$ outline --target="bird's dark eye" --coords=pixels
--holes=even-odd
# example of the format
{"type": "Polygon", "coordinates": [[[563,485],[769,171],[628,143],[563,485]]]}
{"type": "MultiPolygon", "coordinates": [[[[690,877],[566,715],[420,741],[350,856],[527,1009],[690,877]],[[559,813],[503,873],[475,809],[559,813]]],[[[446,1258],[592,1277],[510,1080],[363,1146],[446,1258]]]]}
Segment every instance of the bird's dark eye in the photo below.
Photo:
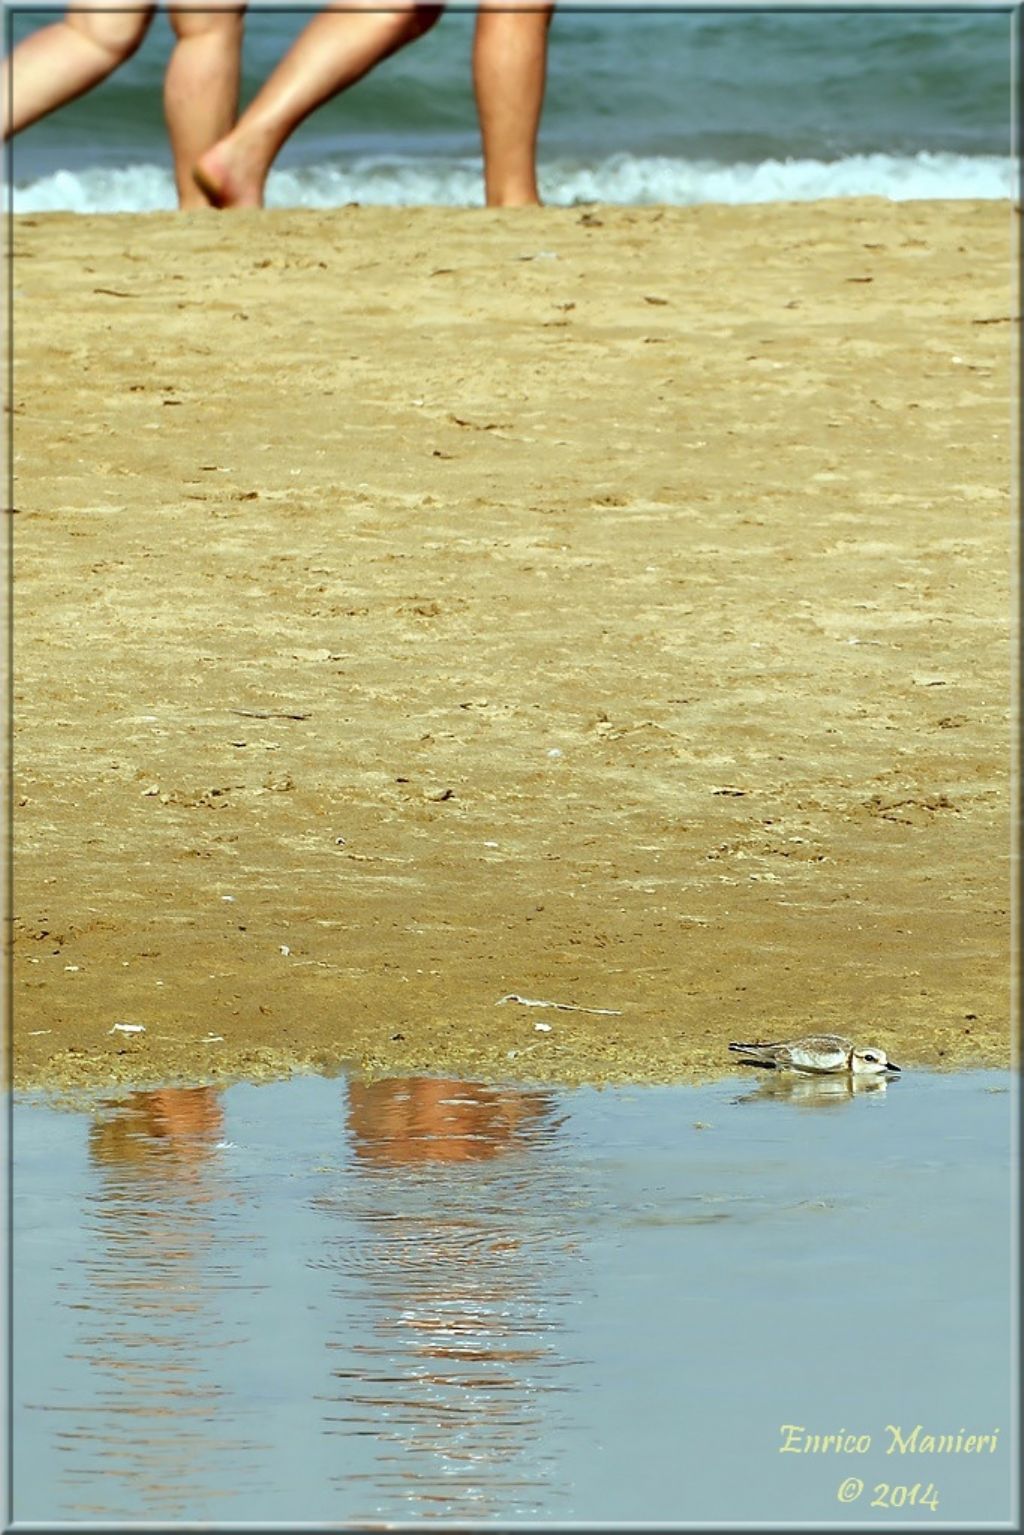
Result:
{"type": "Polygon", "coordinates": [[[863,1059],[870,1062],[875,1062],[878,1060],[878,1056],[870,1052],[864,1052],[863,1059]]]}

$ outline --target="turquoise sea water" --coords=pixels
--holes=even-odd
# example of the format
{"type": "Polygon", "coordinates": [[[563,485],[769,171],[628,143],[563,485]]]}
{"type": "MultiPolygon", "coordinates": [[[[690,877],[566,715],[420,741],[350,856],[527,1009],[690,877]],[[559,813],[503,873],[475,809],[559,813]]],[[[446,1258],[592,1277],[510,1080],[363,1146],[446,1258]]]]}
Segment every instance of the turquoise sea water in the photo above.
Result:
{"type": "MultiPolygon", "coordinates": [[[[889,196],[1007,196],[1011,190],[1011,14],[1003,12],[590,11],[564,7],[556,13],[551,36],[549,85],[541,137],[542,191],[549,202],[739,202],[872,193],[889,196]]],[[[286,148],[268,190],[270,204],[479,203],[478,145],[469,69],[474,14],[451,9],[433,31],[309,119],[286,148]]],[[[11,159],[16,208],[143,209],[174,205],[159,91],[171,37],[166,17],[159,15],[139,53],[96,91],[27,131],[15,143],[11,159]]],[[[307,18],[298,8],[286,14],[253,8],[247,21],[244,100],[250,98],[307,18]]],[[[21,9],[8,17],[16,39],[53,16],[21,9]]]]}
{"type": "Polygon", "coordinates": [[[1015,1514],[1014,1081],[1003,1071],[948,1075],[908,1071],[890,1084],[748,1076],[699,1087],[572,1090],[412,1078],[344,1078],[126,1093],[67,1110],[21,1096],[13,1104],[13,1509],[16,1525],[116,1527],[118,1521],[336,1524],[447,1519],[471,1528],[511,1521],[765,1526],[1008,1527],[1015,1514]],[[784,1449],[811,1436],[856,1435],[856,1451],[784,1449]],[[924,1436],[986,1436],[982,1450],[929,1451],[924,1436]]]}

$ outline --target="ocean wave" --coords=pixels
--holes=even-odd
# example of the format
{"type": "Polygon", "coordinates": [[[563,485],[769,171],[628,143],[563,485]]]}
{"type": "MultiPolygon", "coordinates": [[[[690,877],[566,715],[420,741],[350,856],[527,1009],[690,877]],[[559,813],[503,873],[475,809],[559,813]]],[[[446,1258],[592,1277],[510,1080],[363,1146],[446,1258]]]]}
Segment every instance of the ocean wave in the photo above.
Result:
{"type": "MultiPolygon", "coordinates": [[[[567,160],[542,163],[539,176],[542,198],[551,205],[576,205],[593,202],[626,205],[750,204],[876,195],[894,200],[931,199],[1001,199],[1016,195],[1018,166],[1011,157],[921,153],[914,155],[865,154],[829,161],[796,158],[732,164],[667,157],[616,155],[592,166],[567,160]]],[[[267,207],[330,208],[353,203],[382,206],[479,206],[483,198],[480,160],[367,157],[347,162],[324,163],[273,171],[267,186],[267,207]]],[[[14,213],[61,211],[84,213],[147,212],[174,209],[176,202],[171,172],[154,164],[58,171],[11,189],[14,213]]]]}

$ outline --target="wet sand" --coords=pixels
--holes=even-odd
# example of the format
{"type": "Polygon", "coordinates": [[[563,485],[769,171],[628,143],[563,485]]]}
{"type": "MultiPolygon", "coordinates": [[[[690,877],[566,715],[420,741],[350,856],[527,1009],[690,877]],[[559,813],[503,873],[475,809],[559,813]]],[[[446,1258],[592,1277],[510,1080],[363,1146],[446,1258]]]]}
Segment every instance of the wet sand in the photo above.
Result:
{"type": "Polygon", "coordinates": [[[14,813],[13,1004],[15,1082],[56,1087],[263,1077],[304,1069],[565,1081],[670,1080],[733,1070],[727,1040],[835,1030],[883,1045],[900,1064],[1007,1064],[1010,1053],[1010,765],[1015,538],[1012,481],[1016,222],[1007,204],[861,201],[745,208],[386,211],[15,219],[14,813]],[[605,1013],[496,1004],[507,992],[605,1013]]]}

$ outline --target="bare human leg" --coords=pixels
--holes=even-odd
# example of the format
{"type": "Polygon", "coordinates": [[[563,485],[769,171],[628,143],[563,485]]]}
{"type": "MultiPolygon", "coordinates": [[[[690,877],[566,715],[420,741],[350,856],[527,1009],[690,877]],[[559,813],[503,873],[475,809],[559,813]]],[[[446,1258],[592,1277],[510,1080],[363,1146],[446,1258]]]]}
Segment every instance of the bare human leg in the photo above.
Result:
{"type": "Polygon", "coordinates": [[[82,95],[103,80],[138,49],[152,19],[153,5],[145,4],[117,11],[99,9],[104,0],[80,0],[59,22],[41,29],[21,41],[4,62],[0,84],[0,127],[4,139],[24,129],[57,108],[82,95]]]}
{"type": "Polygon", "coordinates": [[[230,132],[197,160],[193,175],[207,198],[218,207],[262,207],[266,179],[274,158],[289,136],[315,109],[366,75],[378,62],[424,34],[439,19],[444,6],[399,1],[393,10],[371,10],[374,0],[364,0],[357,9],[340,10],[330,6],[309,23],[230,132]]]}
{"type": "Polygon", "coordinates": [[[240,80],[244,5],[207,0],[210,8],[198,10],[181,6],[171,7],[170,17],[177,39],[166,73],[164,87],[165,116],[170,140],[179,205],[184,210],[210,207],[210,201],[197,184],[191,171],[201,155],[231,130],[237,116],[240,80]]]}
{"type": "Polygon", "coordinates": [[[546,81],[547,37],[554,5],[542,1],[528,9],[496,9],[501,0],[488,0],[479,8],[473,54],[474,83],[483,145],[486,201],[488,206],[538,205],[540,201],[536,180],[536,145],[546,81]]]}

